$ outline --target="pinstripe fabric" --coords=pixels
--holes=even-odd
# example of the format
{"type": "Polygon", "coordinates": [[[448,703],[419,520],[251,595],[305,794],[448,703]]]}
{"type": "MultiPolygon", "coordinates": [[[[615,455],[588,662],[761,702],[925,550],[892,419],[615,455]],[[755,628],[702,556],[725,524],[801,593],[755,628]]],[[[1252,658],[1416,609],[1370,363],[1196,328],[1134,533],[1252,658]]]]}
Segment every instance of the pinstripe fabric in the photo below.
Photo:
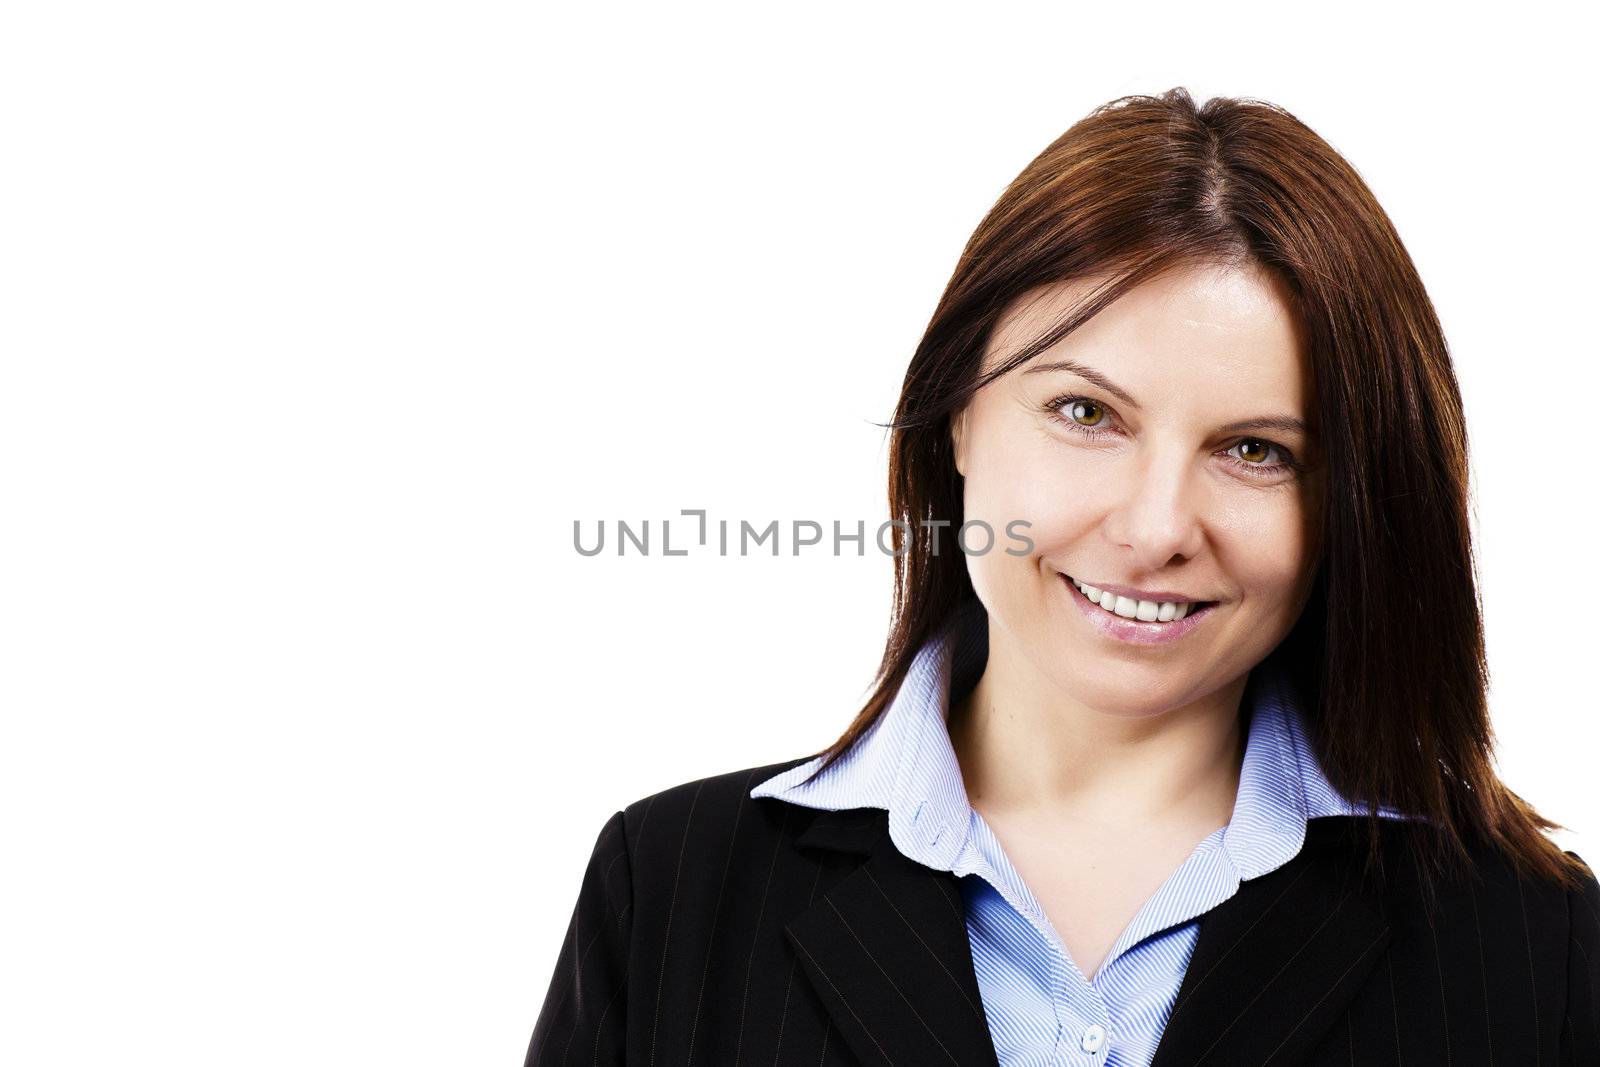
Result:
{"type": "Polygon", "coordinates": [[[649,1067],[998,1067],[1028,1054],[1036,1020],[1108,1018],[1110,1040],[1102,1053],[1083,1053],[1071,1031],[1053,1047],[1059,1063],[1129,1062],[1137,1048],[1126,1030],[1167,1014],[1149,1067],[1597,1067],[1600,1063],[1600,882],[1591,874],[1575,892],[1524,878],[1493,843],[1469,841],[1470,872],[1445,876],[1431,900],[1420,894],[1413,821],[1326,814],[1339,806],[1304,761],[1303,739],[1271,685],[1252,691],[1248,762],[1234,820],[1145,905],[1134,923],[1150,935],[1125,934],[1095,983],[1083,983],[979,823],[932,785],[948,779],[911,773],[939,765],[938,704],[982,664],[975,650],[951,644],[948,675],[940,651],[928,655],[881,736],[852,755],[851,779],[885,788],[888,802],[834,810],[754,794],[810,761],[802,757],[677,783],[624,804],[598,830],[524,1059],[526,1067],[645,1065],[649,1067]],[[1384,860],[1380,878],[1363,876],[1370,832],[1384,860]],[[1182,970],[1175,996],[1166,982],[1182,970]]]}
{"type": "Polygon", "coordinates": [[[749,794],[830,811],[867,807],[886,809],[893,844],[908,858],[933,870],[951,872],[959,878],[972,957],[992,1038],[1001,1067],[1029,1067],[1068,1063],[1114,1067],[1145,1067],[1153,1057],[1196,943],[1202,916],[1234,895],[1242,882],[1275,871],[1300,852],[1308,819],[1358,813],[1325,778],[1315,760],[1286,680],[1269,665],[1258,667],[1248,711],[1247,741],[1237,799],[1229,823],[1205,839],[1141,908],[1114,943],[1092,982],[1084,977],[985,820],[970,807],[944,720],[951,705],[974,685],[987,659],[987,615],[980,602],[970,601],[918,653],[890,708],[842,759],[809,783],[804,781],[821,757],[764,780],[749,794]]]}

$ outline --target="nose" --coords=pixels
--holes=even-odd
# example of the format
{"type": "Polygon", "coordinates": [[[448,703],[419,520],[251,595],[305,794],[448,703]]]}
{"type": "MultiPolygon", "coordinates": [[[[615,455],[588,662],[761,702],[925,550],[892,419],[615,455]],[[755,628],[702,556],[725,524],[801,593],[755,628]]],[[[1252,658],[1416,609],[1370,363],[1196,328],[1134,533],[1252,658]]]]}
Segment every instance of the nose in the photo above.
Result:
{"type": "Polygon", "coordinates": [[[1203,515],[1205,490],[1191,453],[1175,448],[1151,451],[1129,471],[1131,476],[1105,519],[1105,532],[1116,544],[1131,551],[1130,561],[1140,575],[1168,567],[1176,560],[1192,559],[1199,553],[1205,534],[1203,515]]]}

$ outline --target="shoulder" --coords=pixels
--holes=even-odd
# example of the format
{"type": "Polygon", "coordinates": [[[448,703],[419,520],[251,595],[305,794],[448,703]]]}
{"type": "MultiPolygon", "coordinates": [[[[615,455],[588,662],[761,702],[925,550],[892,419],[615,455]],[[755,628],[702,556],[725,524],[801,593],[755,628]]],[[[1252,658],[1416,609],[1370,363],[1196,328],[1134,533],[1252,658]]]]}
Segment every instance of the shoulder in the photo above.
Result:
{"type": "MultiPolygon", "coordinates": [[[[1383,820],[1378,823],[1382,906],[1398,938],[1414,937],[1430,946],[1445,946],[1452,937],[1477,948],[1473,963],[1499,953],[1505,967],[1534,972],[1558,985],[1570,980],[1581,982],[1583,995],[1600,995],[1600,887],[1591,864],[1574,852],[1567,853],[1586,869],[1578,884],[1572,888],[1526,873],[1501,846],[1477,838],[1466,841],[1468,862],[1439,871],[1432,880],[1432,893],[1425,884],[1423,837],[1401,820],[1383,820]]],[[[1365,820],[1340,817],[1313,820],[1308,829],[1308,844],[1350,875],[1362,868],[1368,841],[1365,820]]]]}
{"type": "Polygon", "coordinates": [[[808,854],[796,846],[823,811],[772,797],[751,798],[750,793],[760,782],[813,758],[809,756],[737,769],[681,782],[634,799],[613,816],[623,857],[617,868],[626,871],[626,891],[635,941],[653,947],[711,942],[713,929],[736,929],[740,923],[770,923],[774,916],[789,916],[802,909],[815,887],[826,888],[836,874],[828,858],[808,854]],[[746,914],[753,907],[761,916],[746,914]]]}
{"type": "Polygon", "coordinates": [[[1575,853],[1566,853],[1583,865],[1583,873],[1574,887],[1527,873],[1502,847],[1480,840],[1468,840],[1466,862],[1435,870],[1430,887],[1424,874],[1427,837],[1401,820],[1380,820],[1377,827],[1381,872],[1373,883],[1365,883],[1365,860],[1371,841],[1364,818],[1315,818],[1308,827],[1307,848],[1312,863],[1352,891],[1361,882],[1360,894],[1374,903],[1390,933],[1384,973],[1405,996],[1436,1004],[1441,1015],[1451,1005],[1467,1005],[1476,1017],[1492,1010],[1496,1028],[1528,1027],[1525,1039],[1533,1046],[1577,1052],[1575,1062],[1600,1063],[1600,887],[1591,865],[1575,853]]]}
{"type": "Polygon", "coordinates": [[[1568,851],[1568,855],[1583,862],[1589,874],[1579,887],[1569,893],[1569,947],[1567,972],[1568,1010],[1563,1038],[1573,1050],[1586,1051],[1592,1062],[1600,1062],[1600,884],[1592,865],[1576,853],[1568,851]]]}
{"type": "Polygon", "coordinates": [[[813,758],[809,755],[773,763],[736,769],[675,784],[628,802],[620,811],[621,822],[635,866],[720,844],[730,851],[758,846],[804,821],[813,811],[770,798],[752,798],[749,793],[761,782],[813,758]]]}
{"type": "Polygon", "coordinates": [[[1397,934],[1418,933],[1431,941],[1439,928],[1460,921],[1476,936],[1477,930],[1499,927],[1525,952],[1543,947],[1551,957],[1567,954],[1570,927],[1578,912],[1600,908],[1600,887],[1589,870],[1585,883],[1573,888],[1528,873],[1501,845],[1479,839],[1467,839],[1465,857],[1459,861],[1446,856],[1431,862],[1435,843],[1422,827],[1407,820],[1381,819],[1371,825],[1362,817],[1314,818],[1308,825],[1306,848],[1319,861],[1338,873],[1353,888],[1377,894],[1397,934]],[[1378,832],[1376,868],[1368,863],[1371,830],[1378,832]]]}
{"type": "MultiPolygon", "coordinates": [[[[1597,878],[1593,866],[1575,852],[1567,851],[1568,855],[1580,861],[1589,871],[1582,885],[1569,894],[1570,904],[1574,914],[1574,926],[1579,925],[1577,921],[1581,915],[1584,921],[1581,925],[1585,928],[1591,944],[1600,946],[1600,882],[1597,878]]],[[[1600,963],[1600,955],[1595,962],[1600,963]]]]}

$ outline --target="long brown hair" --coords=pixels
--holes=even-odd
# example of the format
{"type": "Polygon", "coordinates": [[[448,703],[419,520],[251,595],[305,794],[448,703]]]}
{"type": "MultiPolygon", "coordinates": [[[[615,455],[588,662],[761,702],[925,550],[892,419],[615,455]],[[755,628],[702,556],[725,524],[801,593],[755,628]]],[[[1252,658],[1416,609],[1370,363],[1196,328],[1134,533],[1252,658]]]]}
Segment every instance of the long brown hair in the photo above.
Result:
{"type": "MultiPolygon", "coordinates": [[[[961,479],[953,463],[950,420],[982,386],[1040,354],[1137,284],[1184,263],[1256,265],[1283,278],[1310,348],[1328,484],[1323,554],[1304,613],[1272,655],[1285,657],[1327,778],[1347,797],[1371,810],[1380,804],[1421,817],[1422,836],[1413,840],[1426,885],[1444,869],[1466,869],[1469,839],[1500,849],[1521,873],[1573,887],[1586,872],[1542,832],[1559,828],[1500,782],[1492,766],[1484,638],[1468,518],[1468,453],[1462,401],[1437,314],[1391,221],[1356,171],[1323,139],[1278,105],[1247,98],[1214,98],[1199,107],[1181,86],[1160,95],[1124,96],[1094,109],[1041,152],[1008,187],[969,239],[907,370],[890,431],[889,498],[896,548],[892,627],[870,697],[846,731],[824,751],[818,773],[845,752],[890,704],[919,648],[974,591],[961,552],[934,552],[929,519],[963,523],[961,479]],[[1008,306],[1040,286],[1102,275],[1108,277],[1063,321],[983,376],[981,363],[991,332],[1008,306]]],[[[1368,866],[1378,859],[1374,832],[1368,866]]]]}

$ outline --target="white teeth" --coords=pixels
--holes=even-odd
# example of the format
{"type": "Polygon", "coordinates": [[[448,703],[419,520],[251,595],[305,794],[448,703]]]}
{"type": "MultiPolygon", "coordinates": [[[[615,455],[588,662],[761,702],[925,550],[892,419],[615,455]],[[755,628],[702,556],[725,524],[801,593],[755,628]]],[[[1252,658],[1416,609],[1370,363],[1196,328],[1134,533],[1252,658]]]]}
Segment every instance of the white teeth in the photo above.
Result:
{"type": "Polygon", "coordinates": [[[1072,579],[1074,585],[1089,599],[1104,609],[1122,617],[1149,622],[1164,622],[1180,620],[1186,616],[1194,605],[1188,602],[1156,602],[1145,600],[1137,600],[1105,591],[1072,579]]]}

